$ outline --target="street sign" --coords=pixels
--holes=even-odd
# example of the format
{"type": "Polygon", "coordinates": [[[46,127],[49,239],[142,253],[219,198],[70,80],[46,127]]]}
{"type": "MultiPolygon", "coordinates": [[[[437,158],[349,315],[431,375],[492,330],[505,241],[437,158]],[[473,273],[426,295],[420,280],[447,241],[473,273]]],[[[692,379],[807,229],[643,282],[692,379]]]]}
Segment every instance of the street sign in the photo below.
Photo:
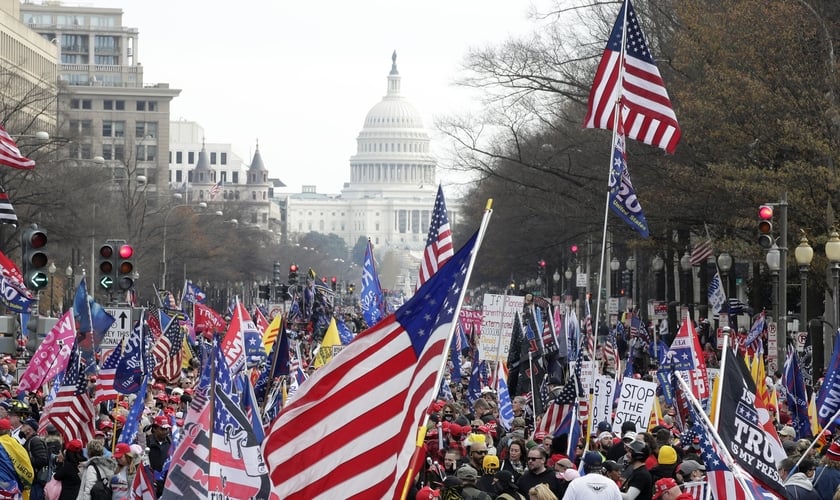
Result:
{"type": "Polygon", "coordinates": [[[588,280],[588,275],[585,273],[578,273],[576,277],[576,286],[579,287],[586,287],[588,280]]]}
{"type": "Polygon", "coordinates": [[[101,349],[112,349],[116,347],[131,330],[132,323],[131,308],[120,308],[106,307],[105,309],[109,314],[115,318],[114,322],[106,333],[101,344],[101,349]]]}
{"type": "Polygon", "coordinates": [[[107,289],[111,289],[113,284],[113,279],[109,276],[105,275],[100,278],[99,283],[102,288],[107,289]]]}

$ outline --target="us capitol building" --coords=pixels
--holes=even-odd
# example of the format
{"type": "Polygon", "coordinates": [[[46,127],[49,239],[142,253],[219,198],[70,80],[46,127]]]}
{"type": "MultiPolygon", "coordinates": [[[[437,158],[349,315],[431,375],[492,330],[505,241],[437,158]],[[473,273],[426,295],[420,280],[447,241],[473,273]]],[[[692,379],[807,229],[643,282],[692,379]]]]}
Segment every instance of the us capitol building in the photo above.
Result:
{"type": "MultiPolygon", "coordinates": [[[[438,185],[436,178],[436,160],[430,152],[430,138],[415,107],[401,95],[400,80],[394,51],[391,70],[387,78],[387,91],[382,100],[371,108],[365,118],[363,127],[357,138],[356,152],[350,159],[350,182],[344,184],[340,194],[318,194],[313,186],[303,186],[301,193],[287,195],[280,203],[286,207],[286,233],[292,243],[300,236],[313,231],[324,234],[337,234],[352,249],[360,238],[370,239],[378,262],[389,261],[393,265],[378,268],[383,288],[407,288],[415,286],[421,257],[424,248],[438,185]]],[[[450,224],[454,229],[456,225],[456,204],[444,185],[450,224]]]]}

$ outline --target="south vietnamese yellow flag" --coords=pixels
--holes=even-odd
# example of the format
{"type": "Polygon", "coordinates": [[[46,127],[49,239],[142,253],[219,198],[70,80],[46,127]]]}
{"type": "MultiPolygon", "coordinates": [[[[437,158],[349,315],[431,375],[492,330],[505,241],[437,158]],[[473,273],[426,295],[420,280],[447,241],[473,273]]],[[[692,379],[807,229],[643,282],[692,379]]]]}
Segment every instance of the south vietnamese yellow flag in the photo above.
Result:
{"type": "Polygon", "coordinates": [[[342,345],[340,339],[335,318],[331,318],[330,324],[327,330],[326,330],[324,338],[319,348],[314,361],[314,367],[319,368],[327,363],[333,357],[334,353],[338,351],[342,345]]]}
{"type": "Polygon", "coordinates": [[[266,354],[268,355],[271,353],[271,349],[278,336],[281,326],[282,318],[282,314],[276,314],[267,328],[266,328],[262,339],[266,354]]]}

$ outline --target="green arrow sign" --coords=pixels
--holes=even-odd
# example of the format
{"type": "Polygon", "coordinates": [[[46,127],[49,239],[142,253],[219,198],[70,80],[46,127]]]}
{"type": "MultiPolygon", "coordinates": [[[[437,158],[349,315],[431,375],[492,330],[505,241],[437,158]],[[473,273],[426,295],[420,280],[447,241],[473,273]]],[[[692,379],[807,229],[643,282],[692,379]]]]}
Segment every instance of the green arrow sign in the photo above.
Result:
{"type": "Polygon", "coordinates": [[[99,281],[100,286],[105,289],[111,289],[113,285],[113,280],[111,277],[106,275],[107,276],[102,276],[102,277],[99,281]]]}
{"type": "Polygon", "coordinates": [[[28,280],[28,284],[31,289],[36,290],[40,289],[44,287],[48,284],[48,278],[46,274],[39,272],[35,272],[30,275],[28,280]]]}

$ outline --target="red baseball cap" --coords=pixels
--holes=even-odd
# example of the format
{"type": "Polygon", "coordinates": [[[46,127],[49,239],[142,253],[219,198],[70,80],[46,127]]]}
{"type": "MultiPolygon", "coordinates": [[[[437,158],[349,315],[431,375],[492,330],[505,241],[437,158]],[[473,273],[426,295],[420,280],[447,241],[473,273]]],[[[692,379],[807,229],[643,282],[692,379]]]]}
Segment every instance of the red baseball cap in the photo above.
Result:
{"type": "Polygon", "coordinates": [[[679,486],[673,478],[663,478],[656,481],[653,495],[651,500],[656,500],[660,498],[664,493],[673,488],[679,486]]]}
{"type": "Polygon", "coordinates": [[[131,451],[129,443],[118,443],[115,448],[113,455],[114,459],[118,459],[122,457],[131,451]]]}
{"type": "Polygon", "coordinates": [[[171,428],[171,426],[170,421],[168,417],[164,415],[160,415],[155,417],[153,421],[153,425],[156,426],[164,428],[171,428]]]}

